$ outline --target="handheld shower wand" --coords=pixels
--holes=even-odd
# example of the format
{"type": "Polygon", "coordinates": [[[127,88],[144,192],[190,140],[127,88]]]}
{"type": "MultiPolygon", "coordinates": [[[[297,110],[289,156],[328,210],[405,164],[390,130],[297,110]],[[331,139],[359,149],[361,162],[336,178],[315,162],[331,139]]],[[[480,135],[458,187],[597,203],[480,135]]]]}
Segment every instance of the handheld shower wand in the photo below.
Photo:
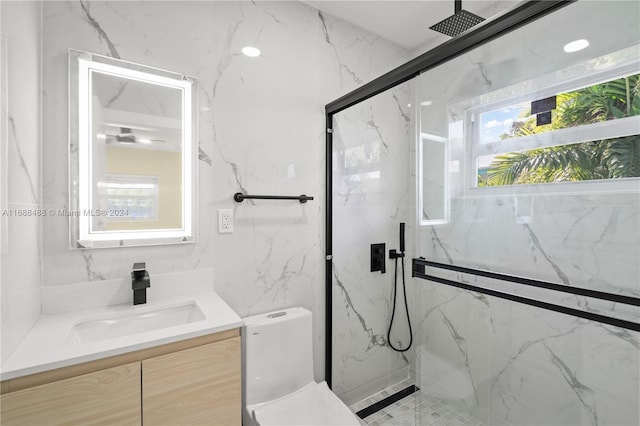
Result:
{"type": "Polygon", "coordinates": [[[399,242],[399,253],[395,249],[389,251],[390,258],[394,259],[395,263],[394,272],[394,284],[393,305],[390,323],[387,335],[387,341],[389,345],[394,351],[401,352],[407,351],[412,345],[413,338],[412,333],[412,329],[409,314],[407,299],[405,279],[404,256],[405,258],[405,223],[400,223],[399,242]],[[397,270],[398,258],[401,258],[402,274],[402,285],[404,297],[404,303],[409,332],[409,343],[406,348],[397,348],[392,344],[390,335],[395,315],[397,294],[397,277],[398,273],[397,270]]]}
{"type": "Polygon", "coordinates": [[[392,249],[389,251],[389,255],[390,259],[395,259],[397,265],[397,258],[404,258],[405,250],[405,223],[400,223],[399,244],[399,250],[392,249]]]}

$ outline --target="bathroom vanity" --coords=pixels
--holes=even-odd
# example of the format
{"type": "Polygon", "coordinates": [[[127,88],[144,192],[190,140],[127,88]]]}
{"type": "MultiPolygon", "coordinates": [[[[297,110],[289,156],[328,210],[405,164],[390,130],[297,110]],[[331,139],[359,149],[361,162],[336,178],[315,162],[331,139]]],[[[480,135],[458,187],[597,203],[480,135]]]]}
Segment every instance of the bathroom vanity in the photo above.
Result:
{"type": "Polygon", "coordinates": [[[174,424],[241,425],[241,319],[214,293],[204,293],[165,304],[159,303],[139,309],[126,306],[43,317],[3,368],[0,423],[4,425],[67,424],[116,424],[139,425],[174,424]],[[128,336],[102,338],[115,325],[121,333],[126,333],[128,325],[117,324],[119,318],[138,323],[160,312],[159,317],[184,306],[193,306],[201,315],[191,322],[182,315],[181,324],[134,333],[128,336]],[[39,339],[53,340],[66,337],[46,353],[30,353],[39,339]],[[94,332],[86,335],[78,333],[80,327],[88,327],[94,332]]]}

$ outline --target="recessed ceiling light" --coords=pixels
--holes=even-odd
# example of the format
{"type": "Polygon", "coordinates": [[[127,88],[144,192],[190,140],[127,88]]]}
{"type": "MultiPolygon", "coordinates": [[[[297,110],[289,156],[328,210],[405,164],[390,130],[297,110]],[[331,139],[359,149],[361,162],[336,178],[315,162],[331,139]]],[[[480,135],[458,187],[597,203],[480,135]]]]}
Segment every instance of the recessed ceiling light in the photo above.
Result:
{"type": "Polygon", "coordinates": [[[421,102],[421,106],[428,106],[432,104],[432,101],[428,100],[421,102]]]}
{"type": "Polygon", "coordinates": [[[576,52],[581,50],[589,46],[589,42],[585,39],[579,39],[566,44],[564,47],[564,51],[568,53],[576,52]]]}
{"type": "Polygon", "coordinates": [[[241,51],[245,55],[249,57],[256,57],[260,56],[261,53],[259,49],[254,47],[248,46],[244,47],[243,47],[241,51]]]}

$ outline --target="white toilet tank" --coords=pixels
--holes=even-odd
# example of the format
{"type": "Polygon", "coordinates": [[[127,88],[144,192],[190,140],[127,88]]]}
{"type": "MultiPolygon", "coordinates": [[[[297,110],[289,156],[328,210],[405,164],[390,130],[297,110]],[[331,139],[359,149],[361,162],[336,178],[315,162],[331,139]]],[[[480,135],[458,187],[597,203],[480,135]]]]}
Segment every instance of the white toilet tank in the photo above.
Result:
{"type": "Polygon", "coordinates": [[[267,313],[244,318],[245,329],[243,335],[243,343],[245,391],[245,406],[271,400],[290,393],[308,384],[313,382],[312,317],[311,312],[303,308],[297,307],[267,313]]]}

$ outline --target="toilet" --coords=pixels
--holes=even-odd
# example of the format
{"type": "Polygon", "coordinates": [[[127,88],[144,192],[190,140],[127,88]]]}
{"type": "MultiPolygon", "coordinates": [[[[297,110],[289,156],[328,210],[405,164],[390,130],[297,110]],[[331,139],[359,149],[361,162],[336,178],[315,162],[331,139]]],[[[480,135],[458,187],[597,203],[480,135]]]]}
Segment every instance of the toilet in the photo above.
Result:
{"type": "Polygon", "coordinates": [[[323,425],[360,426],[358,418],[329,388],[325,382],[315,383],[313,375],[312,327],[312,316],[310,311],[299,307],[286,309],[244,318],[243,343],[243,425],[312,425],[316,426],[323,425]]]}

